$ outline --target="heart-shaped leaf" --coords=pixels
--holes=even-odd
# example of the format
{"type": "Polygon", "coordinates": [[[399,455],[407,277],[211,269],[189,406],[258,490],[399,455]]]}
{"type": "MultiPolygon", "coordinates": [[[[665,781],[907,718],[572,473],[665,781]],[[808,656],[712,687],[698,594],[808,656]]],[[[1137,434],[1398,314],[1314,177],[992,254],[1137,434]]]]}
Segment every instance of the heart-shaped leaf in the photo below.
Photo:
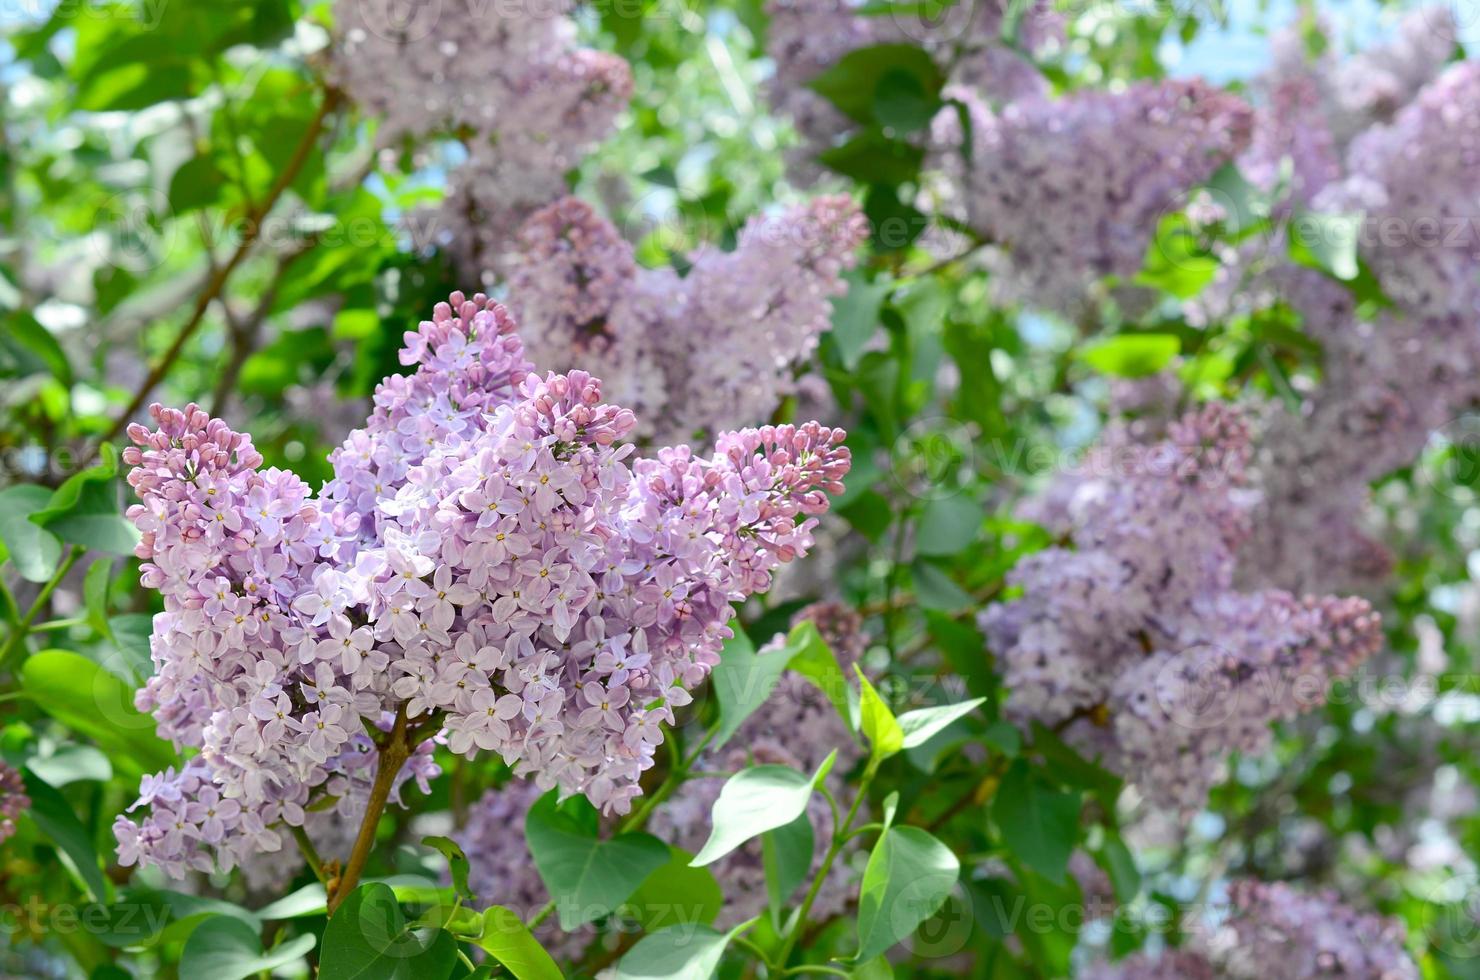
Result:
{"type": "Polygon", "coordinates": [[[653,871],[669,860],[669,848],[651,835],[634,833],[603,841],[597,837],[595,810],[580,796],[557,806],[554,790],[540,798],[526,816],[525,835],[535,866],[556,904],[561,928],[567,931],[615,911],[653,871]]]}

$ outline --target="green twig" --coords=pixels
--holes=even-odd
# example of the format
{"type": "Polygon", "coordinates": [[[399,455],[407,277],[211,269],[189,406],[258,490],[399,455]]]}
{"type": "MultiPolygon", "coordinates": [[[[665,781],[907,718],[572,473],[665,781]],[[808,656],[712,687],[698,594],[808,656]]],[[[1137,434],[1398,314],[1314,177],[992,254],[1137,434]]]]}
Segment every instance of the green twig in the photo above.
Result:
{"type": "Polygon", "coordinates": [[[289,829],[296,841],[305,859],[319,881],[327,886],[327,877],[324,870],[323,863],[315,847],[302,825],[289,825],[289,829]]]}
{"type": "Polygon", "coordinates": [[[779,966],[784,967],[806,926],[807,917],[834,863],[850,836],[851,829],[878,769],[878,760],[871,759],[863,775],[853,802],[842,824],[835,824],[831,843],[817,872],[814,876],[780,952],[774,961],[779,966]]]}
{"type": "Polygon", "coordinates": [[[65,558],[51,578],[43,586],[25,615],[11,632],[3,648],[0,648],[0,667],[4,666],[16,648],[20,647],[31,630],[31,625],[39,615],[57,586],[86,551],[82,545],[73,545],[65,558]]]}

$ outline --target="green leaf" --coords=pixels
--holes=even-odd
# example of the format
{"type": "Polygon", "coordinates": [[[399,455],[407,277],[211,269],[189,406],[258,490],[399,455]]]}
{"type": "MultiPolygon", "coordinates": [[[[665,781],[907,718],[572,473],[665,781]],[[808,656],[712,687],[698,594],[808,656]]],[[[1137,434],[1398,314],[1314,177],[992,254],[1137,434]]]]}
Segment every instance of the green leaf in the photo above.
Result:
{"type": "Polygon", "coordinates": [[[693,855],[682,849],[670,846],[668,862],[651,873],[626,902],[627,909],[643,927],[644,931],[655,931],[673,924],[675,915],[680,922],[695,922],[712,923],[723,907],[724,897],[719,884],[709,869],[692,866],[693,855]]]}
{"type": "Polygon", "coordinates": [[[1207,252],[1205,243],[1184,213],[1165,216],[1148,248],[1142,268],[1132,280],[1137,284],[1162,290],[1179,299],[1186,300],[1195,297],[1213,281],[1220,266],[1217,258],[1207,252]]]}
{"type": "Polygon", "coordinates": [[[65,541],[96,550],[119,555],[131,555],[139,539],[139,531],[121,514],[114,479],[117,472],[117,454],[110,445],[104,444],[99,451],[103,459],[101,464],[73,475],[53,493],[45,508],[30,515],[30,520],[65,541]]]}
{"type": "Polygon", "coordinates": [[[989,726],[982,734],[982,741],[993,749],[1010,758],[1016,757],[1021,750],[1022,744],[1021,734],[1017,728],[1009,722],[999,721],[989,726]]]}
{"type": "Polygon", "coordinates": [[[924,149],[909,142],[889,137],[876,130],[867,130],[855,136],[841,146],[831,147],[819,153],[816,158],[823,165],[844,176],[865,184],[896,185],[915,180],[918,176],[924,157],[924,149]]]}
{"type": "Polygon", "coordinates": [[[558,805],[553,791],[539,798],[526,817],[525,835],[535,866],[557,907],[561,928],[567,931],[616,910],[653,871],[669,861],[669,848],[651,835],[636,833],[624,834],[610,840],[598,840],[595,810],[580,796],[558,805]]]}
{"type": "Polygon", "coordinates": [[[727,780],[713,806],[711,835],[692,863],[697,867],[710,864],[762,833],[785,826],[804,814],[815,786],[827,775],[837,755],[833,750],[810,778],[791,768],[779,765],[763,765],[747,768],[727,780]]]}
{"type": "Polygon", "coordinates": [[[177,168],[171,179],[168,196],[171,209],[178,215],[216,203],[221,198],[221,190],[228,180],[209,154],[192,157],[177,168]]]}
{"type": "Polygon", "coordinates": [[[762,854],[769,910],[774,924],[780,925],[780,913],[786,902],[804,880],[808,879],[812,867],[815,845],[814,831],[808,814],[804,811],[802,815],[782,827],[771,830],[762,835],[762,854]]]}
{"type": "Polygon", "coordinates": [[[322,914],[326,911],[327,895],[323,885],[315,882],[286,895],[258,910],[257,914],[264,920],[282,920],[322,914]]]}
{"type": "Polygon", "coordinates": [[[1052,882],[1063,883],[1069,857],[1078,840],[1081,802],[1078,794],[1054,789],[1033,775],[1027,765],[1020,761],[1012,765],[997,791],[992,804],[992,817],[1001,833],[1004,845],[1010,853],[1052,882]]]}
{"type": "Polygon", "coordinates": [[[1245,178],[1234,163],[1230,162],[1220,167],[1206,183],[1206,190],[1221,207],[1224,215],[1223,222],[1229,232],[1235,235],[1240,235],[1268,216],[1269,204],[1264,193],[1245,178]]]}
{"type": "Polygon", "coordinates": [[[315,945],[315,936],[311,934],[300,935],[264,952],[257,931],[239,919],[222,916],[208,918],[192,932],[184,947],[179,964],[180,976],[207,978],[211,980],[240,980],[287,965],[303,958],[315,945]]]}
{"type": "Polygon", "coordinates": [[[113,771],[110,762],[104,754],[92,746],[66,744],[59,747],[52,755],[32,757],[27,764],[33,773],[54,787],[60,788],[75,782],[85,781],[106,782],[112,778],[113,771]]]}
{"type": "Polygon", "coordinates": [[[902,747],[912,748],[923,744],[958,719],[968,715],[986,701],[983,697],[955,704],[913,710],[898,717],[898,723],[903,733],[902,747]]]}
{"type": "Polygon", "coordinates": [[[1111,337],[1082,346],[1076,356],[1097,372],[1111,376],[1135,378],[1153,374],[1167,367],[1180,351],[1180,340],[1173,334],[1133,333],[1111,337]]]}
{"type": "Polygon", "coordinates": [[[202,922],[208,919],[223,916],[240,920],[255,934],[260,934],[263,920],[247,910],[226,901],[195,896],[173,891],[132,887],[125,890],[113,904],[87,906],[102,912],[84,912],[101,917],[102,923],[95,933],[101,943],[116,948],[151,945],[157,942],[173,942],[186,938],[202,922]]]}
{"type": "Polygon", "coordinates": [[[52,496],[52,492],[41,486],[23,484],[10,487],[0,492],[0,540],[20,575],[28,581],[40,583],[48,580],[55,571],[61,555],[61,544],[55,535],[33,523],[29,516],[45,509],[52,496]]]}
{"type": "Polygon", "coordinates": [[[805,677],[825,695],[851,730],[856,731],[858,726],[858,698],[856,690],[847,680],[836,657],[811,620],[804,620],[792,628],[782,649],[790,653],[787,668],[805,677]]]}
{"type": "Polygon", "coordinates": [[[100,902],[110,901],[112,897],[111,885],[102,873],[100,860],[89,835],[62,794],[28,768],[23,768],[22,775],[31,804],[26,812],[45,838],[65,857],[84,885],[93,901],[100,902]]]}
{"type": "Polygon", "coordinates": [[[748,921],[722,933],[706,925],[676,925],[648,935],[636,944],[617,964],[616,980],[708,980],[714,973],[729,942],[740,932],[749,926],[748,921]]]}
{"type": "Polygon", "coordinates": [[[880,838],[869,857],[860,891],[857,929],[859,946],[855,959],[866,962],[883,953],[912,932],[941,907],[958,881],[960,867],[958,859],[946,846],[924,830],[908,826],[890,827],[880,838]]]}
{"type": "Polygon", "coordinates": [[[831,336],[843,365],[849,371],[856,369],[864,349],[875,333],[880,323],[879,309],[891,286],[886,282],[869,282],[861,272],[849,272],[845,276],[848,286],[846,294],[832,300],[831,336]]]}
{"type": "Polygon", "coordinates": [[[874,543],[878,543],[891,526],[893,519],[893,510],[887,498],[875,491],[868,490],[846,505],[839,507],[838,512],[854,529],[874,543]]]}
{"type": "Polygon", "coordinates": [[[83,591],[88,622],[94,630],[106,639],[113,639],[107,611],[109,587],[113,562],[111,559],[99,559],[90,565],[84,579],[83,591]]]}
{"type": "Polygon", "coordinates": [[[29,315],[15,315],[7,321],[10,335],[7,339],[21,347],[65,387],[70,388],[73,381],[73,372],[65,353],[50,331],[29,315]]]}
{"type": "Polygon", "coordinates": [[[73,652],[53,649],[41,651],[27,658],[21,669],[22,687],[33,702],[62,724],[91,739],[108,754],[116,770],[136,778],[146,773],[159,771],[177,762],[173,747],[155,735],[153,719],[134,708],[132,689],[90,659],[73,652]]]}
{"type": "Polygon", "coordinates": [[[1099,863],[1109,877],[1117,900],[1122,904],[1129,904],[1139,893],[1141,885],[1141,876],[1133,855],[1118,834],[1111,833],[1107,835],[1096,856],[1099,863]]]}
{"type": "Polygon", "coordinates": [[[180,64],[125,64],[112,70],[96,74],[80,87],[76,99],[76,108],[91,112],[140,110],[163,101],[192,97],[192,74],[187,66],[180,64]]]}
{"type": "Polygon", "coordinates": [[[869,743],[871,751],[871,764],[874,765],[898,753],[904,747],[904,732],[898,721],[856,663],[854,669],[860,683],[860,726],[869,743]]]}
{"type": "Polygon", "coordinates": [[[153,666],[150,649],[150,636],[152,632],[152,616],[146,613],[129,613],[111,617],[110,632],[121,659],[127,665],[134,677],[137,685],[153,673],[153,666]]]}
{"type": "Polygon", "coordinates": [[[1333,214],[1306,212],[1293,217],[1289,224],[1289,257],[1297,263],[1326,272],[1336,279],[1349,282],[1357,278],[1359,271],[1357,249],[1364,217],[1363,213],[1333,214]]]}
{"type": "Polygon", "coordinates": [[[409,929],[394,892],[383,882],[363,884],[348,897],[329,920],[324,933],[318,980],[419,980],[423,978],[448,976],[456,958],[456,939],[444,930],[409,929]]]}
{"type": "Polygon", "coordinates": [[[940,556],[956,554],[975,542],[985,512],[979,503],[965,493],[931,500],[927,503],[916,530],[916,550],[919,554],[940,556]]]}
{"type": "Polygon", "coordinates": [[[492,906],[483,913],[483,929],[477,943],[509,971],[518,980],[562,980],[562,974],[553,959],[514,912],[502,906],[492,906]]]}
{"type": "Polygon", "coordinates": [[[720,705],[720,723],[714,739],[714,748],[722,747],[735,733],[749,716],[769,698],[790,658],[790,654],[783,650],[758,653],[749,637],[735,624],[733,637],[726,641],[721,653],[721,661],[711,672],[711,687],[720,705]]]}
{"type": "Polygon", "coordinates": [[[907,71],[895,68],[889,70],[881,77],[875,90],[871,110],[872,117],[881,125],[900,133],[911,133],[924,128],[929,124],[942,104],[938,94],[927,92],[919,78],[907,71]]]}
{"type": "Polygon", "coordinates": [[[944,79],[934,59],[920,47],[907,44],[886,44],[854,49],[807,84],[856,122],[867,124],[873,121],[911,131],[927,124],[939,102],[939,95],[944,79]]]}
{"type": "Polygon", "coordinates": [[[928,561],[917,560],[910,566],[915,592],[920,603],[923,608],[951,613],[961,612],[975,604],[972,596],[964,590],[944,571],[928,561]]]}
{"type": "Polygon", "coordinates": [[[1086,789],[1098,796],[1107,809],[1113,809],[1123,785],[1123,780],[1094,761],[1086,760],[1049,728],[1036,721],[1031,725],[1033,749],[1039,752],[1057,779],[1068,785],[1086,789]]]}
{"type": "Polygon", "coordinates": [[[468,859],[459,844],[450,838],[443,836],[427,836],[422,838],[422,843],[436,850],[444,856],[448,862],[456,893],[469,903],[475,902],[476,898],[471,891],[468,884],[469,866],[468,859]]]}

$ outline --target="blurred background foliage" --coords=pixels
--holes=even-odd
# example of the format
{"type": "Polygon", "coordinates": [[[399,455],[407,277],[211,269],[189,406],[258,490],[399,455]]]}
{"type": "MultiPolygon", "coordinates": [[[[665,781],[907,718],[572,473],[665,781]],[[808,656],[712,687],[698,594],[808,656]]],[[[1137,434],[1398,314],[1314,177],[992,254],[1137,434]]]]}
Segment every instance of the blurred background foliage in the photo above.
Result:
{"type": "MultiPolygon", "coordinates": [[[[326,454],[362,419],[378,379],[397,370],[402,335],[461,283],[416,208],[437,200],[464,150],[455,139],[376,150],[376,122],[346,103],[326,80],[329,5],[283,1],[103,3],[7,4],[0,78],[0,540],[5,549],[0,751],[46,784],[30,787],[34,811],[0,850],[0,905],[108,902],[121,888],[164,886],[116,867],[110,824],[133,798],[138,777],[175,760],[131,706],[131,691],[150,670],[147,638],[156,595],[140,588],[112,445],[144,401],[198,402],[252,436],[267,460],[316,484],[329,475],[326,454]],[[111,705],[102,715],[76,708],[81,698],[111,705]],[[56,513],[47,527],[27,518],[47,507],[56,513]]],[[[1287,390],[1292,376],[1319,375],[1319,346],[1278,309],[1193,327],[1178,310],[1216,268],[1213,245],[1248,232],[1167,217],[1140,279],[1167,300],[1131,312],[1108,304],[1078,323],[994,305],[983,268],[950,256],[972,245],[965,230],[923,207],[918,156],[870,123],[877,140],[831,156],[818,186],[854,194],[872,220],[875,234],[823,341],[819,365],[856,458],[824,570],[743,609],[745,630],[758,642],[785,628],[793,610],[832,589],[868,614],[870,673],[899,709],[981,695],[989,713],[972,736],[1011,757],[1017,738],[993,723],[1000,685],[969,612],[1001,591],[1005,571],[1050,535],[1014,518],[1014,504],[1098,432],[1112,382],[1172,369],[1202,398],[1287,390]]],[[[1024,793],[1063,794],[1076,814],[1052,849],[1083,846],[1110,872],[1120,902],[1176,914],[1222,875],[1327,885],[1405,922],[1426,977],[1480,977],[1456,904],[1473,898],[1480,705],[1473,685],[1480,610],[1480,468],[1460,448],[1436,441],[1419,461],[1379,485],[1376,512],[1400,558],[1385,611],[1390,656],[1410,685],[1385,711],[1354,695],[1283,729],[1271,759],[1239,759],[1204,811],[1180,827],[1127,811],[1114,776],[1040,745],[1024,793]],[[1120,833],[1136,816],[1132,858],[1120,833]]],[[[616,132],[567,177],[574,193],[605,208],[649,266],[678,265],[700,243],[729,246],[744,219],[804,196],[786,177],[797,134],[765,104],[767,14],[756,0],[635,0],[575,8],[583,42],[629,60],[636,90],[616,132]]],[[[993,895],[1067,905],[1077,901],[972,801],[981,766],[964,752],[890,759],[875,794],[897,789],[914,821],[935,830],[975,866],[1009,865],[1012,873],[975,878],[965,896],[970,967],[917,954],[896,964],[897,975],[1063,976],[1086,950],[1158,944],[1151,912],[1109,925],[1006,929],[990,915],[993,895]]],[[[1305,11],[1285,3],[1172,4],[1086,0],[1069,5],[1065,44],[1039,65],[1058,91],[1197,72],[1237,89],[1262,67],[1267,33],[1305,11]]],[[[175,975],[191,927],[255,900],[238,880],[214,879],[172,909],[173,922],[140,950],[84,930],[26,929],[24,916],[4,920],[0,975],[175,975]]],[[[502,777],[498,764],[453,761],[430,795],[410,801],[413,812],[437,812],[502,777]]],[[[1327,11],[1343,47],[1381,36],[1396,10],[1346,1],[1327,11]]],[[[386,871],[438,874],[438,863],[393,837],[378,858],[386,871]]],[[[900,100],[891,119],[909,127],[935,108],[900,100]]],[[[813,936],[817,949],[846,949],[850,939],[813,936]]]]}

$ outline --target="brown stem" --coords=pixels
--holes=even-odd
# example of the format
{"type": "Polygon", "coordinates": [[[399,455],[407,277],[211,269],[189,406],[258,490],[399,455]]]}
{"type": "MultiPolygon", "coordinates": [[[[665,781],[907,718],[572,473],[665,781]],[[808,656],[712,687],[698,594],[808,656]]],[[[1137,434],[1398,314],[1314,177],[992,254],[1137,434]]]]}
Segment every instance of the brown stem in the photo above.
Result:
{"type": "Polygon", "coordinates": [[[349,858],[340,875],[329,890],[327,910],[330,917],[357,885],[374,843],[379,821],[389,797],[396,776],[410,755],[413,747],[407,736],[407,723],[404,703],[397,710],[392,729],[380,744],[376,771],[365,813],[349,858]]]}
{"type": "Polygon", "coordinates": [[[325,120],[340,102],[341,95],[330,87],[298,145],[262,201],[248,212],[239,244],[227,261],[213,272],[197,299],[189,317],[170,347],[151,370],[127,406],[94,445],[84,459],[90,460],[96,455],[97,446],[118,436],[164,378],[204,320],[204,316],[212,301],[220,295],[230,276],[246,257],[261,234],[263,220],[303,168],[324,128],[325,120]]]}

